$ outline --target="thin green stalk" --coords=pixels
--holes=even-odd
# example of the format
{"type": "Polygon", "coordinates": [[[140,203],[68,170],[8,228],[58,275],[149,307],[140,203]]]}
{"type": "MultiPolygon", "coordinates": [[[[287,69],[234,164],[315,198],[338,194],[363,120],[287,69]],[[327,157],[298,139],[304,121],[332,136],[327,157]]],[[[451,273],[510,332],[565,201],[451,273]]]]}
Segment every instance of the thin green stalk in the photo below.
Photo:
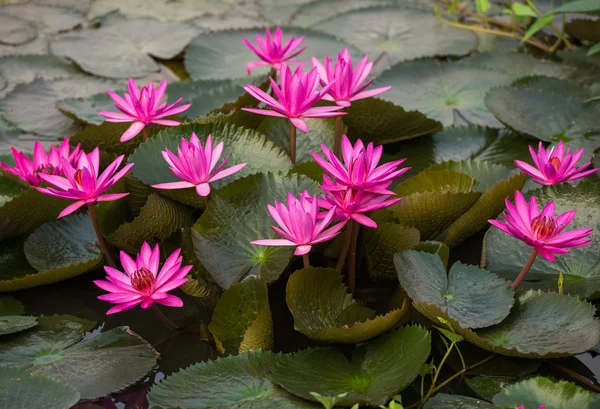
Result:
{"type": "Polygon", "coordinates": [[[149,138],[149,131],[147,127],[144,127],[143,130],[143,137],[144,141],[147,141],[149,138]]]}
{"type": "Polygon", "coordinates": [[[96,234],[98,242],[106,260],[108,265],[113,268],[117,268],[115,262],[105,241],[100,229],[96,212],[93,203],[87,203],[88,212],[89,216],[92,222],[94,230],[96,234]]]}
{"type": "Polygon", "coordinates": [[[292,164],[295,165],[296,163],[296,128],[292,122],[290,120],[290,156],[292,164]]]}
{"type": "Polygon", "coordinates": [[[342,118],[343,117],[340,116],[336,117],[335,127],[334,148],[333,150],[336,157],[340,158],[341,152],[341,140],[343,128],[343,123],[342,118]]]}
{"type": "MultiPolygon", "coordinates": [[[[565,44],[568,48],[573,48],[573,46],[564,35],[552,22],[549,26],[552,30],[565,44]]],[[[542,17],[543,15],[531,0],[525,0],[526,2],[529,6],[538,16],[542,17]]]]}
{"type": "Polygon", "coordinates": [[[347,279],[347,283],[348,291],[353,295],[355,291],[356,281],[356,256],[358,239],[358,235],[360,230],[360,225],[354,221],[355,225],[352,234],[352,239],[350,245],[350,249],[348,266],[347,279]]]}
{"type": "Polygon", "coordinates": [[[310,260],[309,255],[308,253],[303,255],[303,260],[304,268],[306,269],[310,268],[310,260]]]}
{"type": "Polygon", "coordinates": [[[341,272],[345,261],[347,257],[348,252],[352,238],[352,233],[354,224],[354,220],[350,220],[346,226],[346,233],[344,241],[342,248],[336,267],[337,270],[341,272]]]}

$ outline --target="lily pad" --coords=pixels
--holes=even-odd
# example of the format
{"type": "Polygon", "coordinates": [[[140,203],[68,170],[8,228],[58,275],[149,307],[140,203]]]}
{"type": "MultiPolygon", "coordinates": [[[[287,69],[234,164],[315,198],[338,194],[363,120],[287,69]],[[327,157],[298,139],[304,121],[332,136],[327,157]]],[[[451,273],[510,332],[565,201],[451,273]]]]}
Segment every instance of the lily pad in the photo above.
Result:
{"type": "Polygon", "coordinates": [[[273,348],[273,323],[268,296],[267,285],[265,281],[257,278],[250,278],[240,283],[231,285],[223,294],[217,303],[209,328],[214,337],[217,348],[221,353],[242,353],[249,350],[260,349],[269,350],[273,348]]]}
{"type": "Polygon", "coordinates": [[[407,319],[411,308],[405,299],[401,308],[394,309],[383,315],[377,315],[375,311],[357,304],[347,291],[347,287],[342,283],[343,277],[338,270],[313,267],[297,271],[290,277],[286,289],[286,298],[288,306],[294,318],[294,326],[296,330],[319,342],[342,343],[354,344],[377,336],[391,329],[403,318],[407,319]]]}
{"type": "Polygon", "coordinates": [[[48,81],[41,79],[37,79],[30,83],[17,85],[14,89],[2,102],[0,109],[3,116],[23,131],[50,136],[61,137],[72,135],[80,128],[73,120],[63,115],[56,107],[56,103],[63,99],[73,97],[86,97],[94,95],[111,87],[109,82],[90,77],[80,76],[71,78],[48,81]]]}
{"type": "Polygon", "coordinates": [[[396,219],[403,225],[417,228],[421,234],[421,239],[433,239],[440,234],[471,207],[481,196],[480,192],[473,191],[473,187],[477,185],[477,180],[465,174],[452,171],[440,171],[426,170],[409,179],[397,186],[395,193],[403,199],[391,208],[396,219]]]}
{"type": "Polygon", "coordinates": [[[37,30],[33,24],[25,20],[6,15],[0,15],[0,43],[14,46],[18,46],[29,42],[36,38],[37,34],[37,30]]]}
{"type": "Polygon", "coordinates": [[[24,307],[22,303],[13,297],[9,296],[2,295],[0,298],[0,316],[15,315],[19,315],[24,313],[24,307]]]}
{"type": "Polygon", "coordinates": [[[158,355],[152,347],[127,327],[118,327],[91,337],[82,338],[84,334],[94,326],[93,322],[66,315],[55,315],[48,317],[40,317],[38,327],[27,332],[6,336],[0,347],[0,366],[25,370],[34,375],[44,375],[52,377],[75,387],[83,399],[93,399],[116,392],[137,381],[154,367],[158,355]]]}
{"type": "Polygon", "coordinates": [[[20,316],[24,311],[24,305],[14,298],[9,296],[0,296],[0,335],[4,335],[22,331],[28,329],[37,325],[37,317],[25,316],[20,316]]]}
{"type": "Polygon", "coordinates": [[[275,236],[270,227],[274,222],[267,210],[267,204],[271,204],[276,200],[285,202],[288,192],[297,193],[306,190],[313,195],[317,190],[316,182],[304,176],[266,173],[254,175],[238,180],[212,193],[208,208],[193,227],[192,236],[197,257],[218,284],[225,289],[249,276],[261,277],[268,282],[274,282],[287,266],[293,253],[293,247],[278,247],[260,246],[249,244],[253,240],[269,238],[275,236]]]}
{"type": "Polygon", "coordinates": [[[0,43],[0,57],[9,56],[22,55],[20,56],[31,55],[47,55],[49,52],[49,36],[39,31],[37,37],[33,40],[26,43],[22,45],[17,46],[13,46],[0,43]]]}
{"type": "Polygon", "coordinates": [[[387,54],[392,64],[402,61],[429,56],[454,55],[464,55],[477,48],[477,38],[474,33],[455,28],[440,22],[431,10],[423,10],[407,7],[373,7],[373,8],[351,11],[314,25],[314,29],[339,36],[357,47],[364,52],[376,57],[383,53],[387,54]]]}
{"type": "Polygon", "coordinates": [[[495,52],[480,53],[461,60],[458,64],[464,66],[489,70],[499,71],[517,78],[535,75],[564,78],[569,77],[575,73],[575,68],[571,66],[547,60],[537,59],[528,54],[509,51],[499,51],[495,52]]]}
{"type": "Polygon", "coordinates": [[[521,78],[513,83],[513,86],[521,88],[533,89],[543,91],[547,91],[568,97],[574,97],[586,99],[590,98],[594,95],[594,91],[592,87],[567,79],[556,78],[544,76],[529,76],[521,78]]]}
{"type": "Polygon", "coordinates": [[[270,371],[274,364],[281,359],[281,355],[259,350],[251,350],[238,355],[233,355],[215,360],[195,364],[168,377],[152,388],[148,396],[150,407],[160,407],[164,409],[182,407],[189,409],[201,409],[217,407],[224,409],[246,407],[253,409],[267,409],[271,408],[286,409],[317,409],[321,407],[298,398],[275,386],[271,380],[270,371]]]}
{"type": "Polygon", "coordinates": [[[50,377],[30,374],[26,371],[10,368],[0,368],[0,383],[4,386],[0,392],[0,407],[15,409],[69,409],[79,401],[80,395],[75,388],[60,382],[50,377]]]}
{"type": "Polygon", "coordinates": [[[564,381],[554,382],[548,378],[540,377],[528,379],[509,386],[493,397],[493,402],[497,405],[505,407],[511,407],[517,405],[523,405],[525,409],[537,409],[538,407],[543,406],[553,409],[570,409],[574,408],[583,409],[591,409],[598,408],[600,404],[600,399],[594,394],[570,382],[564,381]]]}
{"type": "Polygon", "coordinates": [[[342,118],[349,129],[348,134],[354,139],[360,138],[364,143],[373,142],[379,144],[383,144],[407,140],[442,130],[443,126],[440,122],[429,118],[418,111],[407,111],[391,102],[376,98],[369,98],[351,102],[351,106],[346,109],[347,115],[342,118]]]}
{"type": "Polygon", "coordinates": [[[172,0],[130,0],[126,2],[115,0],[98,0],[93,2],[87,17],[91,19],[103,16],[109,13],[117,11],[122,14],[131,17],[143,17],[156,19],[167,22],[178,21],[183,21],[202,16],[206,14],[219,14],[227,10],[231,7],[227,2],[223,2],[219,0],[206,0],[199,2],[196,0],[178,0],[176,5],[172,4],[172,0]]]}
{"type": "MultiPolygon", "coordinates": [[[[258,28],[247,30],[225,30],[208,34],[201,34],[192,41],[186,51],[185,58],[185,66],[193,80],[207,80],[245,78],[248,76],[245,68],[247,63],[259,58],[241,42],[241,38],[247,38],[253,41],[256,34],[264,35],[264,30],[258,28]]],[[[297,37],[306,36],[303,45],[310,51],[310,55],[321,59],[326,55],[335,55],[348,45],[336,37],[325,33],[299,28],[286,28],[284,32],[284,43],[293,35],[297,37]]],[[[260,67],[252,71],[253,76],[259,74],[263,75],[268,73],[268,68],[260,67]]],[[[298,58],[308,60],[307,55],[298,58]]]]}
{"type": "Polygon", "coordinates": [[[467,378],[466,383],[470,389],[474,391],[476,395],[485,399],[491,401],[494,396],[505,388],[515,383],[519,378],[490,377],[480,376],[474,376],[476,377],[467,378]]]}
{"type": "Polygon", "coordinates": [[[500,124],[486,108],[484,104],[484,98],[487,91],[491,88],[510,84],[514,80],[513,76],[499,72],[468,67],[451,62],[438,62],[431,60],[422,60],[414,62],[402,63],[396,65],[378,77],[373,86],[384,86],[391,85],[392,89],[381,95],[382,99],[388,100],[408,110],[416,110],[441,123],[445,126],[451,126],[455,121],[455,111],[469,123],[500,128],[500,124]]]}
{"type": "Polygon", "coordinates": [[[499,407],[480,399],[456,395],[450,395],[442,393],[438,393],[437,395],[427,401],[424,406],[424,409],[500,409],[499,407]]]}
{"type": "MultiPolygon", "coordinates": [[[[560,214],[574,209],[578,212],[566,230],[582,228],[594,228],[590,236],[593,244],[585,247],[570,249],[570,253],[563,255],[557,255],[557,262],[549,262],[541,257],[537,257],[525,280],[533,280],[532,283],[523,282],[524,288],[556,289],[560,272],[564,275],[563,292],[584,297],[596,297],[600,291],[600,264],[597,257],[600,252],[600,183],[580,182],[575,190],[568,184],[546,187],[528,193],[536,197],[540,206],[553,201],[555,205],[555,214],[560,214]]],[[[502,232],[495,228],[490,228],[485,237],[482,258],[482,264],[489,270],[508,279],[514,280],[518,275],[531,252],[531,248],[519,240],[502,232]]]]}
{"type": "Polygon", "coordinates": [[[428,309],[428,305],[433,305],[458,322],[462,328],[478,328],[487,327],[502,322],[509,314],[514,302],[514,293],[510,288],[510,283],[476,266],[471,266],[456,262],[450,269],[448,276],[442,261],[438,255],[418,251],[409,250],[396,254],[394,261],[401,285],[405,289],[419,311],[428,309]]]}
{"type": "MultiPolygon", "coordinates": [[[[238,172],[231,176],[212,183],[210,188],[217,189],[249,175],[260,172],[277,171],[286,171],[291,168],[291,164],[286,154],[258,132],[226,123],[193,123],[165,129],[156,136],[141,144],[129,158],[129,163],[135,163],[132,172],[140,181],[148,185],[169,182],[179,180],[169,171],[169,166],[163,158],[161,152],[166,148],[176,153],[182,138],[189,139],[194,131],[204,145],[208,135],[212,134],[213,144],[224,141],[224,150],[221,158],[229,157],[229,165],[247,162],[247,165],[238,172]]],[[[193,188],[177,190],[157,190],[163,195],[192,206],[201,207],[202,201],[193,188]]]]}
{"type": "Polygon", "coordinates": [[[53,54],[70,58],[85,71],[95,75],[113,78],[141,77],[159,71],[160,67],[150,56],[168,60],[180,53],[197,33],[196,29],[188,25],[174,22],[165,23],[151,19],[138,19],[134,20],[118,19],[112,23],[103,25],[98,29],[91,29],[65,34],[52,41],[51,50],[53,54]]]}
{"type": "Polygon", "coordinates": [[[405,388],[418,376],[420,368],[430,354],[430,333],[419,326],[408,326],[397,329],[378,338],[365,346],[357,347],[349,361],[338,349],[328,348],[307,349],[284,357],[276,365],[272,372],[273,380],[292,393],[307,400],[316,400],[310,392],[315,392],[325,396],[334,396],[347,393],[338,404],[342,406],[351,406],[356,403],[363,405],[383,405],[392,397],[405,388]]]}
{"type": "Polygon", "coordinates": [[[0,11],[3,15],[15,17],[33,23],[39,30],[49,34],[54,34],[71,30],[79,26],[82,26],[86,21],[84,16],[76,10],[64,7],[56,7],[33,4],[8,4],[0,7],[0,11]]]}
{"type": "Polygon", "coordinates": [[[308,3],[300,7],[294,14],[292,22],[294,26],[306,27],[310,27],[318,23],[354,10],[362,9],[377,6],[385,6],[394,5],[394,0],[316,0],[308,3]]]}
{"type": "MultiPolygon", "coordinates": [[[[101,125],[104,121],[104,117],[98,114],[98,112],[105,111],[115,111],[114,102],[110,96],[105,92],[91,96],[88,98],[69,98],[56,102],[56,108],[71,119],[78,120],[87,124],[96,125],[101,125]]],[[[118,95],[121,92],[115,91],[118,95]]]]}
{"type": "Polygon", "coordinates": [[[147,202],[141,209],[139,215],[130,222],[121,225],[107,236],[108,241],[117,247],[131,253],[137,253],[145,241],[151,244],[164,240],[171,236],[174,232],[184,227],[190,227],[193,223],[193,219],[185,205],[168,199],[153,192],[148,198],[147,202]]]}

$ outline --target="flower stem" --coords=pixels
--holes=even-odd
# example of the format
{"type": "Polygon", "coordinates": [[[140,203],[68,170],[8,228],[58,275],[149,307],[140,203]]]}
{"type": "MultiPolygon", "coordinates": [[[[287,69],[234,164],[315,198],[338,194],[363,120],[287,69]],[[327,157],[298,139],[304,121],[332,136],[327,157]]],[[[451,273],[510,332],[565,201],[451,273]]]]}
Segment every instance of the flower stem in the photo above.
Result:
{"type": "Polygon", "coordinates": [[[537,252],[534,248],[522,270],[519,274],[518,276],[512,284],[511,287],[514,290],[516,290],[524,279],[526,275],[529,271],[531,269],[532,265],[534,262],[538,253],[537,252]]]}
{"type": "Polygon", "coordinates": [[[303,255],[303,259],[304,267],[305,269],[310,268],[310,262],[309,255],[308,253],[303,255]]]}
{"type": "Polygon", "coordinates": [[[342,118],[343,117],[340,116],[336,117],[335,128],[335,135],[333,151],[334,151],[334,155],[339,158],[341,153],[341,140],[343,128],[343,123],[342,118]]]}
{"type": "Polygon", "coordinates": [[[290,156],[292,164],[295,165],[296,163],[296,128],[292,122],[290,122],[290,156]]]}
{"type": "Polygon", "coordinates": [[[355,225],[352,234],[352,238],[350,246],[349,261],[348,265],[347,280],[347,285],[349,292],[353,294],[355,292],[356,270],[356,254],[358,238],[360,227],[355,221],[355,225]]]}
{"type": "Polygon", "coordinates": [[[115,262],[102,235],[98,222],[97,215],[93,203],[88,203],[87,206],[90,218],[92,222],[99,244],[109,266],[113,268],[117,268],[115,262]]]}
{"type": "Polygon", "coordinates": [[[151,307],[153,312],[154,312],[157,317],[167,328],[171,330],[178,329],[178,326],[176,325],[164,315],[156,303],[153,303],[151,307]]]}
{"type": "Polygon", "coordinates": [[[144,127],[143,130],[143,135],[144,141],[147,141],[149,138],[149,132],[147,127],[144,127]]]}
{"type": "Polygon", "coordinates": [[[210,199],[209,196],[202,196],[203,203],[205,208],[205,212],[208,208],[209,202],[210,199]]]}
{"type": "Polygon", "coordinates": [[[345,261],[346,260],[351,241],[352,237],[352,233],[354,222],[353,220],[350,220],[346,227],[346,234],[342,249],[336,266],[336,269],[341,272],[345,261]]]}

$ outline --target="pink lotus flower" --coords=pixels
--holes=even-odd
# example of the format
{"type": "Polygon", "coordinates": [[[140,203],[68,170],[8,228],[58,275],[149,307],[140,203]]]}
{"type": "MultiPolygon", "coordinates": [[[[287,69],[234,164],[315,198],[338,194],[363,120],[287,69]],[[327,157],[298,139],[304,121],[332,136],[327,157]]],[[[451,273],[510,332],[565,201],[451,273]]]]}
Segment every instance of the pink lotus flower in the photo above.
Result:
{"type": "Polygon", "coordinates": [[[124,99],[112,91],[107,90],[108,95],[115,101],[115,106],[121,113],[109,112],[98,112],[98,114],[104,116],[108,122],[134,122],[123,134],[120,139],[121,143],[127,141],[138,135],[147,125],[156,124],[167,126],[176,126],[180,124],[178,121],[161,119],[162,118],[180,113],[188,109],[192,104],[186,104],[179,106],[183,98],[180,98],[172,104],[167,106],[167,103],[162,101],[167,85],[167,81],[162,81],[156,89],[151,82],[141,90],[132,78],[130,78],[128,84],[129,93],[124,93],[124,99]]]}
{"type": "Polygon", "coordinates": [[[271,66],[276,70],[280,69],[281,64],[285,62],[289,64],[302,64],[302,62],[290,61],[290,60],[304,51],[306,47],[296,50],[301,44],[305,37],[303,36],[297,39],[293,35],[285,45],[283,45],[282,32],[281,28],[277,27],[272,36],[269,28],[265,28],[265,36],[264,40],[259,34],[255,35],[258,47],[253,44],[246,38],[242,38],[242,42],[259,57],[262,61],[248,63],[246,67],[249,76],[252,69],[258,66],[271,66]]]}
{"type": "Polygon", "coordinates": [[[108,315],[128,310],[140,304],[143,309],[147,309],[155,302],[166,306],[177,307],[183,307],[183,300],[167,292],[179,287],[187,281],[185,277],[193,267],[190,265],[181,267],[182,261],[180,254],[181,249],[178,249],[169,256],[159,271],[160,252],[158,243],[152,250],[148,244],[144,243],[135,261],[125,252],[121,250],[120,257],[124,272],[108,266],[103,267],[107,275],[106,280],[95,280],[94,284],[110,293],[101,295],[97,298],[117,305],[106,311],[108,315]]]}
{"type": "Polygon", "coordinates": [[[121,199],[130,193],[104,194],[107,190],[120,180],[131,168],[134,164],[128,164],[115,174],[125,155],[119,156],[99,175],[99,150],[97,146],[90,154],[81,153],[76,166],[72,166],[67,159],[62,158],[62,167],[66,177],[44,174],[39,174],[40,179],[55,187],[35,187],[38,191],[50,196],[68,199],[76,201],[60,212],[58,219],[72,213],[85,204],[91,204],[102,201],[109,201],[121,199]]]}
{"type": "Polygon", "coordinates": [[[498,220],[489,220],[490,224],[526,243],[544,258],[550,261],[555,261],[555,254],[565,254],[569,252],[569,248],[583,247],[592,243],[591,239],[586,238],[593,230],[592,228],[578,229],[560,234],[573,219],[577,210],[572,210],[555,217],[555,202],[548,203],[539,213],[536,197],[532,196],[528,205],[520,191],[515,191],[515,205],[506,199],[505,223],[498,220]]]}
{"type": "MultiPolygon", "coordinates": [[[[400,198],[389,199],[390,194],[381,194],[369,192],[361,189],[357,190],[350,188],[343,189],[332,181],[327,175],[323,175],[324,179],[324,184],[319,186],[328,193],[320,197],[322,198],[318,200],[319,206],[327,210],[335,210],[335,219],[342,220],[352,219],[358,223],[368,227],[377,228],[376,222],[364,214],[390,206],[400,201],[400,198]]],[[[383,185],[379,188],[384,190],[389,186],[389,182],[387,185],[383,185]]]]}
{"type": "Polygon", "coordinates": [[[325,159],[313,152],[312,155],[318,164],[338,183],[329,187],[330,190],[338,188],[342,190],[349,188],[356,190],[362,189],[366,192],[390,195],[395,193],[387,190],[387,186],[397,177],[407,172],[410,168],[396,169],[407,159],[402,159],[377,166],[383,152],[383,146],[374,147],[373,143],[369,143],[366,150],[362,141],[358,139],[354,146],[344,134],[342,140],[342,152],[344,165],[326,145],[320,144],[325,155],[325,159]]]}
{"type": "Polygon", "coordinates": [[[317,68],[320,78],[322,86],[324,87],[331,83],[336,83],[322,99],[332,101],[341,106],[347,107],[351,105],[351,101],[363,99],[378,95],[393,88],[390,86],[364,91],[375,79],[371,79],[364,83],[372,68],[374,62],[367,62],[368,56],[366,55],[360,60],[355,69],[353,69],[352,59],[346,47],[342,52],[338,54],[336,66],[332,68],[332,61],[329,56],[325,56],[325,67],[317,58],[312,57],[313,66],[317,68]]]}
{"type": "Polygon", "coordinates": [[[300,195],[300,201],[292,193],[288,193],[287,203],[287,207],[282,203],[276,201],[274,207],[270,205],[267,206],[269,212],[273,218],[280,227],[272,226],[273,231],[284,239],[269,239],[252,241],[250,244],[270,246],[297,246],[295,250],[294,254],[298,256],[307,254],[311,249],[312,245],[318,243],[330,240],[340,232],[346,221],[337,224],[332,227],[327,228],[334,217],[335,209],[330,209],[318,222],[318,203],[316,195],[311,199],[308,193],[305,192],[300,195]]]}
{"type": "Polygon", "coordinates": [[[170,167],[170,171],[178,178],[183,180],[179,182],[171,182],[152,185],[154,188],[165,189],[178,189],[195,187],[197,194],[204,197],[209,195],[211,189],[209,183],[227,177],[241,170],[247,163],[238,164],[224,170],[223,169],[228,162],[229,156],[213,171],[223,151],[224,142],[217,143],[213,151],[212,140],[212,136],[208,135],[204,149],[196,134],[192,133],[189,144],[183,137],[176,156],[168,149],[162,152],[163,157],[170,167]]]}
{"type": "Polygon", "coordinates": [[[270,79],[272,87],[279,101],[277,101],[267,93],[253,85],[249,84],[243,87],[247,92],[268,106],[273,110],[250,108],[241,108],[243,110],[263,115],[288,118],[294,126],[304,132],[308,132],[308,127],[303,118],[325,118],[345,115],[345,112],[333,112],[343,108],[339,106],[333,106],[311,107],[317,102],[329,91],[333,83],[326,86],[321,91],[317,91],[318,84],[318,75],[315,68],[306,75],[299,66],[293,75],[291,69],[283,63],[280,71],[280,79],[281,89],[271,77],[270,79]]]}
{"type": "Polygon", "coordinates": [[[561,140],[557,146],[547,150],[543,148],[542,142],[539,142],[537,155],[531,146],[529,147],[530,153],[536,167],[530,165],[520,160],[515,160],[515,164],[525,173],[533,178],[534,182],[543,185],[553,185],[585,177],[594,173],[600,169],[597,168],[586,170],[592,163],[588,162],[578,168],[576,166],[584,151],[583,148],[571,155],[571,147],[564,154],[564,146],[561,140]]]}
{"type": "Polygon", "coordinates": [[[33,161],[22,152],[17,151],[14,147],[11,147],[16,166],[12,167],[0,161],[0,168],[19,177],[33,186],[38,186],[42,183],[42,179],[38,176],[41,174],[56,175],[63,175],[62,162],[63,158],[72,164],[77,162],[82,151],[79,143],[71,153],[68,137],[66,138],[57,149],[55,145],[51,145],[49,154],[47,154],[39,141],[35,141],[33,153],[33,161]]]}

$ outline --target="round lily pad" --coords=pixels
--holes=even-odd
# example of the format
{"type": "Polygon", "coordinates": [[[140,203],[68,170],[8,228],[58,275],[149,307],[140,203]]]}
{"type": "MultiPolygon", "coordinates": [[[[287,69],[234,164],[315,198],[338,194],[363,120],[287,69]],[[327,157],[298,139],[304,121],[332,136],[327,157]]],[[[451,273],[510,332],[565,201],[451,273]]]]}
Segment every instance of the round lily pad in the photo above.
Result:
{"type": "Polygon", "coordinates": [[[346,393],[339,403],[342,406],[351,406],[356,403],[363,405],[383,405],[392,397],[405,388],[418,376],[421,367],[429,355],[430,349],[430,333],[419,326],[408,326],[397,329],[378,338],[372,342],[355,350],[350,361],[336,348],[327,348],[307,349],[284,357],[275,366],[272,373],[273,380],[289,392],[308,400],[316,400],[310,392],[315,392],[325,396],[335,396],[346,393]]]}
{"type": "Polygon", "coordinates": [[[462,328],[478,328],[487,327],[502,322],[509,314],[514,302],[514,293],[510,288],[510,283],[476,266],[471,266],[456,262],[450,269],[448,276],[439,255],[410,250],[395,254],[394,260],[400,283],[419,310],[427,310],[429,305],[433,305],[458,322],[462,328]]]}
{"type": "Polygon", "coordinates": [[[1,7],[0,11],[3,15],[14,17],[31,22],[41,31],[49,34],[53,34],[68,31],[82,25],[86,22],[85,17],[79,12],[71,8],[61,7],[55,7],[43,5],[31,4],[8,4],[1,7]]]}
{"type": "Polygon", "coordinates": [[[401,308],[394,309],[384,315],[377,315],[375,311],[357,304],[343,283],[343,277],[340,272],[334,269],[316,268],[313,267],[297,271],[290,277],[286,289],[286,298],[288,306],[294,318],[294,326],[296,330],[319,342],[344,343],[358,343],[377,336],[391,329],[403,318],[407,319],[410,312],[409,304],[405,300],[401,308]]]}
{"type": "Polygon", "coordinates": [[[47,376],[37,375],[33,375],[26,371],[12,368],[0,368],[0,383],[4,386],[0,391],[0,407],[16,409],[69,409],[79,401],[80,395],[75,388],[60,382],[53,378],[47,376]]]}
{"type": "Polygon", "coordinates": [[[0,43],[14,46],[18,46],[26,43],[36,38],[37,34],[37,30],[33,24],[25,20],[11,16],[5,15],[0,15],[0,43]]]}
{"type": "MultiPolygon", "coordinates": [[[[56,108],[64,114],[72,119],[81,121],[87,124],[100,125],[104,122],[104,117],[98,114],[98,112],[105,111],[114,111],[115,109],[113,99],[105,92],[91,96],[88,98],[69,98],[56,102],[56,108]]],[[[116,90],[115,90],[116,94],[122,93],[116,90]]]]}
{"type": "Polygon", "coordinates": [[[238,284],[232,284],[223,294],[216,305],[209,329],[213,335],[218,349],[223,353],[242,353],[248,350],[257,349],[269,350],[273,348],[273,326],[266,281],[251,277],[238,284]]]}
{"type": "Polygon", "coordinates": [[[204,0],[200,2],[193,0],[178,0],[175,6],[171,0],[129,0],[125,2],[117,0],[98,0],[93,2],[88,13],[88,18],[92,19],[103,16],[109,13],[117,11],[122,14],[129,17],[142,17],[151,18],[167,22],[178,21],[183,21],[202,16],[206,14],[219,14],[227,10],[231,7],[227,2],[223,2],[219,0],[204,0]]]}
{"type": "Polygon", "coordinates": [[[424,409],[500,409],[499,407],[483,400],[474,398],[456,395],[450,395],[442,393],[439,393],[425,403],[424,409]]]}
{"type": "Polygon", "coordinates": [[[373,86],[386,86],[391,85],[392,89],[381,95],[382,99],[388,100],[408,110],[416,110],[441,123],[445,126],[451,126],[455,121],[455,111],[466,120],[473,124],[500,127],[499,123],[485,107],[484,98],[487,91],[492,88],[509,84],[514,80],[513,76],[499,72],[468,67],[450,62],[438,62],[431,60],[423,60],[414,62],[402,63],[396,65],[378,77],[373,86]]]}
{"type": "Polygon", "coordinates": [[[396,2],[392,0],[316,0],[301,6],[294,14],[292,22],[293,25],[303,27],[310,27],[318,23],[354,10],[375,6],[383,6],[392,5],[396,2]]]}
{"type": "Polygon", "coordinates": [[[439,21],[431,10],[424,10],[407,7],[375,7],[371,8],[355,10],[331,18],[313,26],[314,29],[339,36],[373,57],[377,57],[383,53],[387,54],[392,64],[402,61],[420,58],[427,56],[452,55],[464,55],[477,48],[477,38],[474,33],[452,27],[439,21]]]}
{"type": "Polygon", "coordinates": [[[23,305],[17,300],[12,297],[6,296],[0,296],[0,335],[12,334],[18,332],[31,328],[37,325],[37,317],[25,316],[20,316],[24,311],[23,305]]]}
{"type": "Polygon", "coordinates": [[[7,336],[0,345],[0,366],[29,371],[33,375],[44,375],[52,377],[75,387],[83,399],[93,399],[116,392],[137,381],[154,367],[158,355],[152,347],[127,327],[118,327],[95,336],[82,338],[85,333],[93,327],[93,322],[66,315],[55,315],[47,317],[39,317],[39,326],[29,331],[7,336]]]}
{"type": "Polygon", "coordinates": [[[237,408],[249,405],[254,409],[267,409],[271,408],[286,409],[318,409],[319,406],[295,397],[275,385],[271,379],[270,372],[274,364],[281,359],[281,355],[259,350],[249,350],[242,354],[196,364],[169,376],[151,389],[148,398],[151,407],[171,408],[182,407],[190,409],[203,409],[216,407],[223,408],[237,408]]]}

